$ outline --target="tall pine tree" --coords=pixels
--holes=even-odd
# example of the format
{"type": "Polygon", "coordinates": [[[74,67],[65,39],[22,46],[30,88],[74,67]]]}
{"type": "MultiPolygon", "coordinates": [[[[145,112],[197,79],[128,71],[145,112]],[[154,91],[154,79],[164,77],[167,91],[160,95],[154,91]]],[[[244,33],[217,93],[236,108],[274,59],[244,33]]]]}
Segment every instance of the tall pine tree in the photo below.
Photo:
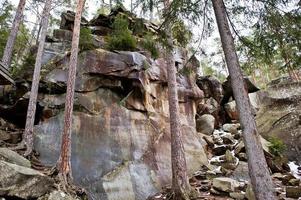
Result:
{"type": "Polygon", "coordinates": [[[273,192],[273,184],[269,172],[268,168],[262,148],[257,129],[255,120],[252,114],[251,109],[250,101],[248,95],[247,89],[245,88],[243,76],[238,59],[235,48],[234,44],[234,40],[232,36],[227,18],[226,11],[223,0],[212,0],[213,5],[216,18],[224,52],[227,65],[231,79],[231,82],[235,99],[239,113],[239,117],[243,132],[243,139],[245,146],[248,158],[249,173],[251,180],[252,186],[255,193],[256,199],[261,200],[272,200],[276,199],[273,192]]]}
{"type": "Polygon", "coordinates": [[[17,35],[21,22],[23,18],[23,14],[25,7],[26,0],[20,0],[17,8],[15,16],[10,33],[5,48],[2,59],[2,64],[7,68],[9,68],[11,64],[12,58],[13,50],[17,35]]]}
{"type": "Polygon", "coordinates": [[[68,76],[67,89],[65,107],[64,124],[64,128],[62,136],[61,149],[60,156],[58,162],[58,167],[60,176],[66,184],[68,182],[68,178],[72,178],[71,169],[71,144],[72,122],[72,118],[74,98],[75,84],[76,74],[77,60],[79,49],[79,42],[80,30],[81,18],[84,4],[86,0],[78,0],[74,24],[71,52],[69,64],[69,72],[68,76]]]}
{"type": "Polygon", "coordinates": [[[25,131],[23,137],[23,141],[26,146],[26,150],[25,155],[26,156],[32,153],[33,145],[33,130],[35,117],[38,92],[39,85],[40,73],[42,63],[42,59],[47,31],[49,19],[52,0],[46,0],[43,11],[42,15],[41,24],[41,33],[39,45],[35,63],[34,73],[33,77],[29,103],[27,113],[26,123],[25,127],[25,131]]]}
{"type": "MultiPolygon", "coordinates": [[[[174,57],[172,50],[173,44],[172,34],[171,23],[167,22],[166,25],[166,31],[168,47],[166,47],[165,57],[167,65],[168,83],[168,92],[169,110],[170,122],[171,144],[171,153],[172,175],[172,188],[174,195],[174,199],[185,200],[189,200],[191,190],[187,174],[187,169],[181,130],[181,125],[179,113],[178,93],[177,86],[176,76],[177,72],[175,64],[174,57]]],[[[165,13],[167,13],[170,7],[170,3],[169,0],[165,0],[164,3],[165,13]]]]}

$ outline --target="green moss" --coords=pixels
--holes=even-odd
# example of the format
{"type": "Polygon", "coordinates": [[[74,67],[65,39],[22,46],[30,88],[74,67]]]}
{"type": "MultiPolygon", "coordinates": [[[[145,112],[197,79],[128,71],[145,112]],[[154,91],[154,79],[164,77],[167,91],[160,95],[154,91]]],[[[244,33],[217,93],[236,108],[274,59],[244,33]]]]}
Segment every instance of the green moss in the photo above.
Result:
{"type": "Polygon", "coordinates": [[[271,137],[270,139],[269,137],[269,141],[271,144],[269,145],[269,149],[272,154],[276,156],[279,156],[285,151],[286,147],[286,146],[281,139],[275,137],[271,137]]]}
{"type": "Polygon", "coordinates": [[[110,50],[120,50],[131,51],[136,49],[136,43],[137,43],[135,38],[132,34],[128,27],[129,24],[127,19],[126,19],[120,15],[118,15],[115,20],[113,24],[113,30],[112,35],[111,35],[106,38],[107,40],[107,48],[110,50]]]}

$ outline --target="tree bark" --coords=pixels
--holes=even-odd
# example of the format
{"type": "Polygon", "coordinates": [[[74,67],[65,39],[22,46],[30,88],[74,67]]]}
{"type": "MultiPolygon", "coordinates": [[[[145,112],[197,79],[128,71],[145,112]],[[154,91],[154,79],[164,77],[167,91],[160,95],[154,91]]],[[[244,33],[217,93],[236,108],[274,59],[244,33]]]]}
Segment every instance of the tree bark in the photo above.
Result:
{"type": "Polygon", "coordinates": [[[41,34],[40,41],[36,58],[34,72],[31,89],[30,98],[27,113],[26,123],[25,127],[25,131],[23,137],[24,144],[26,145],[26,150],[25,154],[26,156],[32,153],[33,145],[33,130],[35,117],[38,92],[39,85],[40,73],[42,62],[42,58],[44,50],[45,42],[47,31],[48,25],[51,6],[52,0],[46,0],[43,11],[42,15],[41,24],[41,34]]]}
{"type": "Polygon", "coordinates": [[[17,8],[15,16],[10,33],[10,34],[7,41],[3,55],[2,60],[3,65],[8,69],[10,68],[14,46],[19,28],[21,22],[23,17],[23,14],[25,6],[26,0],[20,0],[17,8]]]}
{"type": "Polygon", "coordinates": [[[60,157],[58,162],[58,166],[59,172],[67,182],[67,177],[72,177],[71,174],[71,142],[72,124],[73,102],[74,98],[75,82],[76,74],[77,60],[79,48],[80,25],[81,21],[81,17],[84,4],[85,0],[78,0],[74,24],[71,52],[69,66],[69,72],[68,76],[67,89],[65,107],[64,124],[64,128],[62,136],[61,150],[60,157]]]}
{"type": "MultiPolygon", "coordinates": [[[[168,46],[165,55],[167,64],[168,84],[168,92],[169,108],[170,122],[171,144],[171,153],[172,175],[172,188],[174,195],[174,199],[179,200],[188,200],[190,195],[191,191],[190,185],[188,180],[187,171],[186,161],[182,139],[181,128],[181,124],[179,114],[178,94],[176,77],[177,71],[173,57],[172,50],[168,49],[168,48],[173,47],[173,43],[171,31],[171,24],[167,22],[167,27],[166,32],[168,41],[168,46]]],[[[164,0],[165,11],[167,11],[169,7],[169,0],[164,0]]]]}
{"type": "Polygon", "coordinates": [[[223,50],[225,55],[227,65],[231,79],[231,82],[235,99],[239,114],[239,117],[243,132],[243,138],[248,158],[249,173],[254,192],[257,200],[272,200],[276,199],[273,188],[273,184],[270,176],[268,167],[265,159],[255,121],[253,116],[251,112],[251,107],[250,102],[247,91],[244,85],[243,77],[241,69],[239,64],[238,57],[235,50],[234,41],[230,31],[229,25],[227,20],[225,7],[223,1],[224,0],[212,0],[213,5],[217,23],[222,43],[223,50]]]}

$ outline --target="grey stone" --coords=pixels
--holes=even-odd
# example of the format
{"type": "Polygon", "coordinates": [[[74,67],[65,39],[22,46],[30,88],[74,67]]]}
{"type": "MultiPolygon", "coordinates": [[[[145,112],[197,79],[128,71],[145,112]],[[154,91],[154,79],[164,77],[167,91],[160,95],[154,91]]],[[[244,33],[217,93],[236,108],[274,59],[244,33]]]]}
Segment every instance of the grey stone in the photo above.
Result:
{"type": "Polygon", "coordinates": [[[296,199],[300,197],[301,197],[301,186],[287,186],[286,189],[286,197],[290,198],[294,198],[296,199]]]}
{"type": "Polygon", "coordinates": [[[56,190],[56,191],[51,192],[49,195],[48,200],[77,200],[77,198],[75,198],[61,191],[56,190]]]}
{"type": "Polygon", "coordinates": [[[233,134],[236,134],[237,133],[240,126],[240,124],[236,123],[238,124],[224,124],[222,127],[224,131],[229,132],[233,134]]]}
{"type": "Polygon", "coordinates": [[[235,101],[231,101],[231,102],[225,104],[224,107],[226,111],[226,112],[230,118],[230,119],[234,120],[238,120],[239,118],[238,112],[236,108],[236,104],[235,101]]]}
{"type": "Polygon", "coordinates": [[[226,177],[217,177],[219,178],[214,178],[212,184],[215,189],[225,192],[235,192],[239,186],[240,185],[239,182],[233,179],[226,177]]]}
{"type": "Polygon", "coordinates": [[[8,139],[12,139],[11,138],[10,134],[6,131],[2,130],[0,130],[0,140],[5,141],[10,140],[8,139]]]}
{"type": "Polygon", "coordinates": [[[251,185],[249,183],[246,190],[246,198],[249,200],[256,200],[255,194],[253,190],[251,185]]]}
{"type": "Polygon", "coordinates": [[[240,161],[238,164],[238,165],[234,171],[232,173],[230,177],[237,180],[241,180],[248,181],[249,183],[250,179],[249,174],[248,163],[243,161],[240,161]]]}
{"type": "Polygon", "coordinates": [[[244,200],[245,198],[245,193],[243,192],[232,192],[228,195],[231,197],[236,200],[244,200]]]}
{"type": "Polygon", "coordinates": [[[10,163],[30,168],[31,166],[31,165],[30,161],[26,159],[17,153],[9,149],[5,148],[0,148],[0,160],[3,160],[10,163]]]}
{"type": "Polygon", "coordinates": [[[21,198],[26,199],[30,199],[37,198],[52,190],[54,186],[53,180],[39,172],[30,168],[25,167],[9,163],[4,161],[0,161],[0,196],[8,196],[21,198]]]}
{"type": "Polygon", "coordinates": [[[197,119],[196,124],[197,131],[203,133],[207,135],[211,135],[213,132],[214,131],[215,119],[212,115],[208,114],[205,114],[201,116],[201,117],[197,119]]]}

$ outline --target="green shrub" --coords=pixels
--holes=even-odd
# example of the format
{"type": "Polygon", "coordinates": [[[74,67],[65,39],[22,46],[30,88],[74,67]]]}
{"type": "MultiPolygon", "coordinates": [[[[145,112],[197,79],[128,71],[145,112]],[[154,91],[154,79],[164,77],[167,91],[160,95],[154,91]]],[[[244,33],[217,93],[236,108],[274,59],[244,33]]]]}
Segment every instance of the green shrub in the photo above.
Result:
{"type": "Polygon", "coordinates": [[[26,55],[23,60],[23,64],[22,65],[18,67],[16,66],[12,66],[11,71],[11,72],[13,78],[23,77],[25,74],[25,72],[32,70],[33,72],[36,59],[36,54],[34,54],[30,53],[26,55]]]}
{"type": "Polygon", "coordinates": [[[276,156],[279,156],[285,151],[286,147],[286,146],[281,139],[275,137],[271,137],[269,140],[269,141],[271,144],[269,145],[269,149],[272,154],[276,156]]]}
{"type": "Polygon", "coordinates": [[[186,47],[191,40],[192,36],[192,34],[190,30],[188,28],[184,23],[182,20],[178,20],[173,24],[172,29],[172,35],[173,37],[176,41],[176,45],[178,45],[182,47],[186,47]]]}
{"type": "Polygon", "coordinates": [[[93,43],[93,38],[91,30],[88,28],[84,28],[86,27],[80,29],[80,30],[79,47],[80,51],[84,51],[94,49],[95,47],[93,43]]]}
{"type": "Polygon", "coordinates": [[[128,25],[128,20],[124,18],[120,15],[118,15],[115,19],[114,23],[113,24],[113,30],[112,35],[107,37],[107,48],[110,50],[129,50],[129,51],[137,49],[136,48],[136,40],[131,31],[129,30],[128,25]]]}
{"type": "Polygon", "coordinates": [[[152,57],[156,59],[157,58],[159,57],[159,52],[157,48],[155,40],[154,41],[153,36],[151,33],[147,33],[149,34],[146,34],[145,38],[143,39],[141,44],[143,48],[144,49],[150,52],[152,57]]]}

